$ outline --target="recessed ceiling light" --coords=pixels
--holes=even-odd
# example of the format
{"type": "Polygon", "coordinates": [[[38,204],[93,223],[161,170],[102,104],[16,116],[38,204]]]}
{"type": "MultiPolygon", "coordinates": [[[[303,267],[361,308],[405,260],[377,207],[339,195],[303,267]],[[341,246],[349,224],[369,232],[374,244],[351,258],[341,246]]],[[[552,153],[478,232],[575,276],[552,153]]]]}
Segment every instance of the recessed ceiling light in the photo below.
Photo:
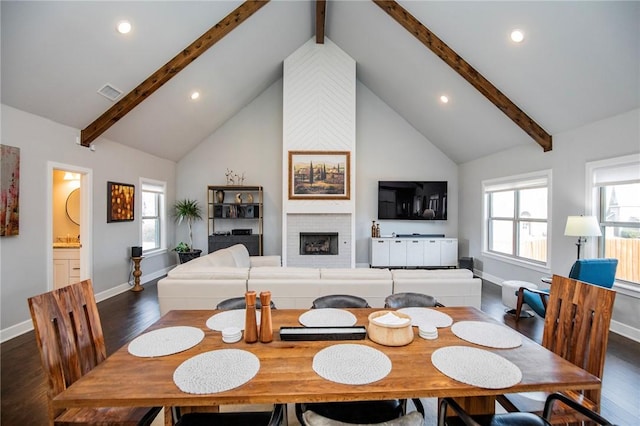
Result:
{"type": "Polygon", "coordinates": [[[524,39],[524,33],[520,30],[516,29],[511,32],[510,37],[513,42],[519,43],[523,41],[524,39]]]}
{"type": "Polygon", "coordinates": [[[449,98],[445,95],[441,95],[440,97],[440,101],[443,103],[447,103],[449,102],[449,98]]]}
{"type": "Polygon", "coordinates": [[[126,34],[130,32],[132,28],[131,23],[128,21],[120,21],[117,25],[117,31],[122,34],[126,34]]]}
{"type": "Polygon", "coordinates": [[[196,91],[194,91],[190,96],[190,97],[192,100],[196,100],[200,97],[200,93],[196,91]]]}

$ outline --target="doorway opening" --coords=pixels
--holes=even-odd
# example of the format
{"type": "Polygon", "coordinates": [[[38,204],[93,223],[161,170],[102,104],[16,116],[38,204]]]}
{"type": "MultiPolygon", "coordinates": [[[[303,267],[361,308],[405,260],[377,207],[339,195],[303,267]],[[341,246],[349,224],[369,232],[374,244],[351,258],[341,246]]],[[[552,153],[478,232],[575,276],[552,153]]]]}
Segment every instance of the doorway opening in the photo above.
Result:
{"type": "Polygon", "coordinates": [[[49,257],[48,289],[55,289],[91,277],[91,266],[89,262],[91,245],[91,214],[90,210],[91,202],[91,170],[63,164],[49,163],[49,205],[47,241],[49,257]]]}

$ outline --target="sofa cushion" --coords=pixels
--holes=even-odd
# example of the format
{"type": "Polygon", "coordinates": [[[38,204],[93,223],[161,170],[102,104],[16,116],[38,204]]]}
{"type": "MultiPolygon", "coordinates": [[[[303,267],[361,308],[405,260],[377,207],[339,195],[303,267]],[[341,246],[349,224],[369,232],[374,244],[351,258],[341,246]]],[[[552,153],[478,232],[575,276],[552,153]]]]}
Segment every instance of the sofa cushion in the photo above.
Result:
{"type": "Polygon", "coordinates": [[[361,268],[320,268],[320,275],[321,279],[326,280],[330,279],[335,280],[391,280],[392,276],[389,269],[361,268]]]}
{"type": "MultiPolygon", "coordinates": [[[[204,265],[200,265],[196,268],[188,268],[176,267],[167,274],[171,279],[210,279],[212,280],[229,279],[248,280],[249,268],[228,267],[204,265]]],[[[215,281],[211,284],[214,285],[215,281]]]]}
{"type": "Polygon", "coordinates": [[[276,266],[281,266],[281,256],[277,255],[271,255],[267,256],[250,256],[251,268],[257,267],[276,266]]]}
{"type": "Polygon", "coordinates": [[[395,269],[391,271],[394,280],[397,279],[467,279],[473,278],[473,272],[467,269],[395,269]]]}
{"type": "Polygon", "coordinates": [[[249,278],[252,279],[320,279],[320,270],[317,268],[293,267],[282,267],[264,266],[266,267],[251,268],[249,272],[249,278]]]}
{"type": "Polygon", "coordinates": [[[234,267],[236,266],[234,257],[229,250],[225,249],[221,249],[195,259],[184,264],[179,265],[178,268],[190,269],[202,266],[234,267]]]}
{"type": "Polygon", "coordinates": [[[223,250],[228,250],[231,254],[235,262],[235,267],[248,268],[251,266],[249,253],[246,247],[242,244],[236,244],[236,245],[229,247],[223,250]]]}

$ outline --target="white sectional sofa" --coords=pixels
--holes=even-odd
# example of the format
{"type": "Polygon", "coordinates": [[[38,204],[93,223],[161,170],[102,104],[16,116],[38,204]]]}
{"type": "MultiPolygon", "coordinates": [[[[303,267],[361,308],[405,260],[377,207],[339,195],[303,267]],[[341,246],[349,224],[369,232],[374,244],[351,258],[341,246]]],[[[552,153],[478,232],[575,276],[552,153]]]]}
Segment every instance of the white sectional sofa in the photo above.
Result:
{"type": "Polygon", "coordinates": [[[307,309],[311,307],[313,300],[321,296],[332,294],[350,294],[362,297],[373,307],[383,307],[386,296],[392,293],[393,284],[390,269],[375,269],[359,268],[355,269],[341,268],[312,268],[290,267],[276,268],[269,267],[265,268],[252,268],[249,273],[248,290],[263,291],[270,291],[274,302],[277,307],[307,309]]]}
{"type": "Polygon", "coordinates": [[[434,296],[438,302],[446,306],[472,306],[480,309],[482,284],[481,279],[473,277],[472,271],[465,269],[443,269],[439,270],[413,269],[394,269],[392,273],[394,287],[393,288],[393,293],[408,292],[424,293],[434,296]]]}
{"type": "Polygon", "coordinates": [[[315,298],[330,294],[351,294],[365,298],[372,307],[383,307],[386,296],[399,292],[419,292],[435,296],[440,303],[450,306],[480,306],[481,279],[473,278],[471,271],[459,269],[431,270],[395,270],[371,268],[325,268],[281,267],[281,256],[250,256],[243,244],[219,250],[176,267],[158,282],[158,294],[161,314],[178,309],[214,309],[219,302],[227,298],[243,296],[246,290],[270,291],[275,305],[280,308],[310,308],[315,298]]]}

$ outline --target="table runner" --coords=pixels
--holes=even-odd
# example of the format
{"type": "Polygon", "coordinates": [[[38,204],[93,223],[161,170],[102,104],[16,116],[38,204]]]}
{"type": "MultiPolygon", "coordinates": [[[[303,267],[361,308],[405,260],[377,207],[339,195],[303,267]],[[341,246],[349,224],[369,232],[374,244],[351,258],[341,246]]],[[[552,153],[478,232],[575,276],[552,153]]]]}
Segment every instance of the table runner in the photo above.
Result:
{"type": "Polygon", "coordinates": [[[181,352],[195,346],[203,340],[204,336],[204,332],[199,328],[187,326],[177,326],[173,327],[166,327],[148,332],[139,336],[129,343],[127,348],[129,353],[135,356],[142,357],[157,357],[164,356],[181,352]]]}
{"type": "Polygon", "coordinates": [[[522,345],[522,336],[518,333],[508,327],[503,325],[477,321],[463,321],[455,323],[451,328],[452,332],[458,337],[469,342],[484,346],[503,349],[514,348],[522,345]]]}
{"type": "Polygon", "coordinates": [[[300,315],[299,322],[306,327],[321,327],[346,326],[346,327],[355,325],[357,320],[355,316],[350,312],[342,309],[330,308],[321,308],[317,309],[312,309],[300,315]]]}
{"type": "Polygon", "coordinates": [[[337,344],[321,350],[314,357],[312,366],[314,371],[326,380],[344,384],[358,385],[371,383],[380,380],[385,377],[390,373],[392,366],[391,360],[382,352],[374,348],[368,346],[357,344],[337,344]]]}
{"type": "Polygon", "coordinates": [[[431,360],[436,369],[447,376],[460,382],[487,389],[500,389],[512,386],[520,382],[522,378],[522,372],[516,365],[501,356],[483,349],[464,346],[451,346],[438,349],[432,353],[431,360]]]}
{"type": "Polygon", "coordinates": [[[216,393],[232,389],[240,386],[252,379],[260,369],[260,361],[255,355],[248,351],[237,349],[223,349],[208,352],[195,356],[185,361],[174,371],[173,380],[180,390],[187,393],[196,394],[216,393]]]}

